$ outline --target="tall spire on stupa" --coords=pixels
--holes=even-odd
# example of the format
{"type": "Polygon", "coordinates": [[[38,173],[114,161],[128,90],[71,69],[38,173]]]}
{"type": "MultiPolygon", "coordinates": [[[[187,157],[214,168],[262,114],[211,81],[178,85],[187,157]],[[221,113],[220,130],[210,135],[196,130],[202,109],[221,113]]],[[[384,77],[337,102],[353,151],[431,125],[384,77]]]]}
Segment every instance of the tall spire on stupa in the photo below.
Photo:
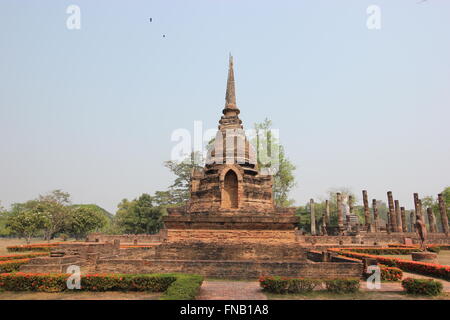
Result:
{"type": "Polygon", "coordinates": [[[236,104],[235,85],[234,75],[233,62],[233,58],[230,52],[229,59],[229,67],[227,83],[226,94],[225,101],[226,99],[225,107],[232,108],[236,108],[236,104]]]}
{"type": "Polygon", "coordinates": [[[226,93],[225,100],[225,106],[223,110],[223,115],[219,123],[219,129],[236,128],[242,128],[242,122],[239,118],[238,115],[240,112],[236,104],[235,84],[234,75],[233,57],[230,52],[229,59],[229,68],[228,73],[226,93]]]}

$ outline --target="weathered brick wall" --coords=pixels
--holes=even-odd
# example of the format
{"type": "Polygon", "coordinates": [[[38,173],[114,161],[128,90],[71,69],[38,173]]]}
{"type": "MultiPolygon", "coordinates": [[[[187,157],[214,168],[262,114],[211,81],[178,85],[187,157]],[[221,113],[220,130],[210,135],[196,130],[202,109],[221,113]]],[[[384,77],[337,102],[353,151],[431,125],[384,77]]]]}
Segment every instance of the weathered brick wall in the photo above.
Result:
{"type": "Polygon", "coordinates": [[[166,230],[161,230],[159,233],[150,235],[151,234],[135,234],[113,235],[109,235],[98,233],[92,233],[87,236],[87,241],[92,242],[105,242],[107,241],[112,242],[115,240],[120,240],[121,244],[134,244],[136,240],[138,244],[151,243],[160,242],[164,240],[167,235],[166,230]]]}
{"type": "Polygon", "coordinates": [[[96,272],[141,273],[170,273],[175,272],[196,274],[200,274],[207,277],[238,279],[256,279],[262,275],[271,275],[295,277],[321,278],[325,279],[355,277],[361,277],[363,268],[361,263],[348,263],[326,262],[321,263],[295,262],[265,262],[243,261],[215,261],[211,260],[207,261],[177,260],[100,260],[97,266],[96,272]]]}
{"type": "Polygon", "coordinates": [[[204,229],[168,229],[168,242],[193,241],[199,241],[223,243],[244,243],[242,242],[251,243],[284,244],[295,243],[296,238],[294,230],[226,230],[204,229]]]}
{"type": "Polygon", "coordinates": [[[94,243],[80,242],[69,242],[63,243],[58,244],[56,250],[61,250],[67,253],[65,255],[71,255],[75,254],[80,256],[81,258],[86,259],[89,254],[98,254],[99,256],[116,255],[119,253],[119,246],[112,243],[98,242],[94,243]]]}
{"type": "Polygon", "coordinates": [[[155,248],[155,255],[148,255],[149,258],[168,260],[252,260],[293,261],[300,261],[305,260],[306,256],[305,248],[300,247],[296,244],[274,244],[252,243],[227,243],[205,242],[176,242],[174,243],[163,243],[155,248]]]}

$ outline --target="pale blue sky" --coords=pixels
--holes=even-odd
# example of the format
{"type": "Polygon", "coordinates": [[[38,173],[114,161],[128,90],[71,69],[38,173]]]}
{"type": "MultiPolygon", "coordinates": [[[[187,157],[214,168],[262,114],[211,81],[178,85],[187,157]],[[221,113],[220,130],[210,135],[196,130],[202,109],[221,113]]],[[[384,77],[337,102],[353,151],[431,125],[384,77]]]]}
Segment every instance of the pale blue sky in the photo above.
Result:
{"type": "Polygon", "coordinates": [[[172,130],[179,128],[193,129],[193,120],[202,120],[207,128],[216,127],[224,102],[228,52],[234,55],[238,105],[246,128],[268,116],[279,130],[289,158],[297,165],[298,187],[291,193],[297,204],[302,204],[310,198],[324,197],[330,187],[349,187],[360,196],[362,189],[367,189],[370,197],[385,200],[388,189],[408,208],[412,208],[412,192],[434,195],[450,184],[450,40],[450,2],[446,0],[431,0],[421,3],[417,0],[299,0],[287,1],[237,0],[93,1],[81,0],[61,1],[1,0],[0,5],[0,199],[3,205],[24,201],[57,188],[70,192],[75,203],[96,203],[114,213],[119,200],[164,189],[172,182],[173,176],[161,164],[169,158],[174,142],[169,141],[172,130]],[[381,31],[368,30],[366,8],[373,3],[381,7],[381,31]],[[71,3],[81,7],[81,30],[68,30],[66,9],[71,3]]]}

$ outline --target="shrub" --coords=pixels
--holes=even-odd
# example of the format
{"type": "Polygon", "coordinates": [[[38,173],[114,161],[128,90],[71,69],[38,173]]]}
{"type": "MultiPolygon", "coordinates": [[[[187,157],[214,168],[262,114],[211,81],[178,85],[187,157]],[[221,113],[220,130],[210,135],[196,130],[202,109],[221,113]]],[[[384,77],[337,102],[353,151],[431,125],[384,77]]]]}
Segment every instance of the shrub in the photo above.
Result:
{"type": "Polygon", "coordinates": [[[360,283],[359,279],[334,279],[330,280],[325,280],[324,283],[325,281],[326,290],[333,293],[354,293],[359,291],[360,283]]]}
{"type": "Polygon", "coordinates": [[[161,300],[193,300],[197,295],[199,291],[203,281],[203,277],[199,275],[176,275],[176,280],[171,284],[163,295],[162,294],[161,300]]]}
{"type": "Polygon", "coordinates": [[[402,281],[402,286],[408,294],[427,295],[431,296],[435,296],[441,294],[443,289],[442,283],[433,279],[419,279],[407,278],[402,281]]]}
{"type": "Polygon", "coordinates": [[[314,279],[296,278],[274,277],[260,277],[259,282],[264,291],[281,294],[288,293],[305,293],[312,292],[322,281],[314,279]]]}
{"type": "Polygon", "coordinates": [[[81,289],[87,291],[141,291],[160,292],[165,291],[176,278],[176,276],[160,274],[155,275],[151,274],[95,274],[91,275],[89,274],[81,277],[81,289]]]}
{"type": "Polygon", "coordinates": [[[31,260],[29,259],[16,259],[14,260],[0,261],[0,273],[6,273],[18,271],[21,265],[28,263],[31,260]]]}
{"type": "Polygon", "coordinates": [[[381,280],[384,281],[398,281],[402,279],[403,275],[403,273],[401,269],[395,267],[391,267],[380,265],[381,276],[381,280]]]}
{"type": "MultiPolygon", "coordinates": [[[[161,298],[165,300],[190,300],[195,298],[203,281],[203,277],[198,275],[168,274],[90,274],[81,276],[81,291],[138,291],[165,292],[161,298]]],[[[34,274],[17,272],[18,273],[4,273],[0,274],[0,290],[15,291],[32,291],[55,292],[72,291],[67,286],[67,280],[70,275],[61,273],[57,274],[41,273],[34,274]]]]}
{"type": "MultiPolygon", "coordinates": [[[[166,290],[177,278],[173,275],[155,274],[97,274],[89,275],[81,275],[81,290],[86,291],[142,291],[161,292],[166,290]]],[[[39,273],[35,274],[18,272],[16,273],[6,273],[0,274],[0,288],[10,291],[36,291],[55,292],[70,291],[67,287],[67,280],[70,274],[45,274],[39,273]]]]}

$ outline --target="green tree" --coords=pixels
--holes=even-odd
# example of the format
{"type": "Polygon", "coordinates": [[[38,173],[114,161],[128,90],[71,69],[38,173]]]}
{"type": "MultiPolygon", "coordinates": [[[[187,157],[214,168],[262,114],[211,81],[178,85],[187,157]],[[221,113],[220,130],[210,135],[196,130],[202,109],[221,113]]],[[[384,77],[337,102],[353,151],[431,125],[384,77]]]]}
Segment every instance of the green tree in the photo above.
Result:
{"type": "Polygon", "coordinates": [[[192,152],[191,155],[182,161],[178,161],[172,160],[164,162],[164,166],[170,170],[175,176],[174,183],[170,186],[168,192],[160,191],[155,194],[159,199],[161,205],[180,205],[186,203],[189,199],[190,196],[189,191],[192,169],[197,168],[201,168],[202,160],[200,153],[196,152],[192,152]],[[162,201],[168,201],[164,203],[162,201]]]}
{"type": "Polygon", "coordinates": [[[105,226],[107,222],[107,217],[101,212],[97,210],[92,207],[86,206],[76,206],[71,208],[67,222],[66,230],[77,239],[80,239],[84,237],[90,232],[97,231],[105,226]]]}
{"type": "Polygon", "coordinates": [[[272,123],[269,119],[265,119],[262,123],[256,123],[254,126],[256,136],[252,141],[252,145],[256,146],[256,152],[258,165],[260,169],[277,168],[275,172],[269,169],[269,173],[274,174],[274,178],[273,193],[275,204],[280,207],[286,207],[290,206],[294,203],[294,199],[289,199],[289,193],[296,185],[294,173],[296,167],[286,156],[284,148],[276,138],[272,135],[271,131],[272,123]],[[278,150],[278,158],[271,154],[271,150],[278,150]],[[268,155],[271,161],[265,161],[268,155]]]}
{"type": "Polygon", "coordinates": [[[32,237],[37,236],[44,228],[46,218],[43,213],[38,210],[34,207],[28,208],[27,205],[21,204],[16,204],[12,206],[12,209],[8,216],[6,223],[6,227],[14,234],[21,238],[25,238],[26,242],[30,243],[32,237]]]}
{"type": "Polygon", "coordinates": [[[68,218],[69,212],[68,206],[70,203],[70,194],[59,190],[55,190],[45,195],[41,195],[33,202],[35,206],[35,210],[41,212],[45,218],[44,229],[44,240],[50,240],[65,227],[68,218]]]}
{"type": "Polygon", "coordinates": [[[143,194],[137,199],[131,201],[124,199],[119,203],[118,208],[119,208],[116,214],[116,223],[118,227],[122,232],[136,234],[145,233],[150,234],[158,232],[162,225],[163,207],[159,206],[153,206],[154,198],[147,194],[143,194]]]}
{"type": "Polygon", "coordinates": [[[447,208],[450,207],[450,187],[447,187],[441,192],[447,207],[447,208]]]}
{"type": "Polygon", "coordinates": [[[114,218],[113,222],[117,229],[122,233],[134,233],[135,229],[135,225],[137,224],[137,217],[134,215],[133,210],[136,200],[129,201],[128,199],[123,199],[118,205],[118,209],[114,218]]]}
{"type": "Polygon", "coordinates": [[[152,234],[158,232],[162,225],[162,212],[160,207],[153,207],[153,200],[151,196],[147,194],[143,194],[137,200],[134,206],[134,212],[138,219],[138,223],[136,233],[143,233],[152,234]]]}
{"type": "Polygon", "coordinates": [[[104,217],[105,223],[98,231],[104,233],[110,233],[108,234],[114,233],[113,228],[113,221],[114,215],[109,212],[103,208],[95,204],[75,204],[70,206],[70,209],[75,208],[86,208],[92,210],[102,217],[104,217]]]}
{"type": "MultiPolygon", "coordinates": [[[[442,223],[439,205],[439,204],[436,198],[435,200],[432,207],[436,217],[436,221],[438,230],[443,231],[442,223]]],[[[447,209],[447,215],[450,220],[449,212],[450,204],[450,187],[446,187],[441,193],[444,200],[445,206],[447,209]]],[[[422,199],[422,203],[423,205],[423,201],[422,199]]]]}
{"type": "Polygon", "coordinates": [[[7,211],[1,204],[0,202],[0,236],[8,236],[10,233],[9,229],[6,226],[8,215],[7,217],[8,213],[7,211]]]}

